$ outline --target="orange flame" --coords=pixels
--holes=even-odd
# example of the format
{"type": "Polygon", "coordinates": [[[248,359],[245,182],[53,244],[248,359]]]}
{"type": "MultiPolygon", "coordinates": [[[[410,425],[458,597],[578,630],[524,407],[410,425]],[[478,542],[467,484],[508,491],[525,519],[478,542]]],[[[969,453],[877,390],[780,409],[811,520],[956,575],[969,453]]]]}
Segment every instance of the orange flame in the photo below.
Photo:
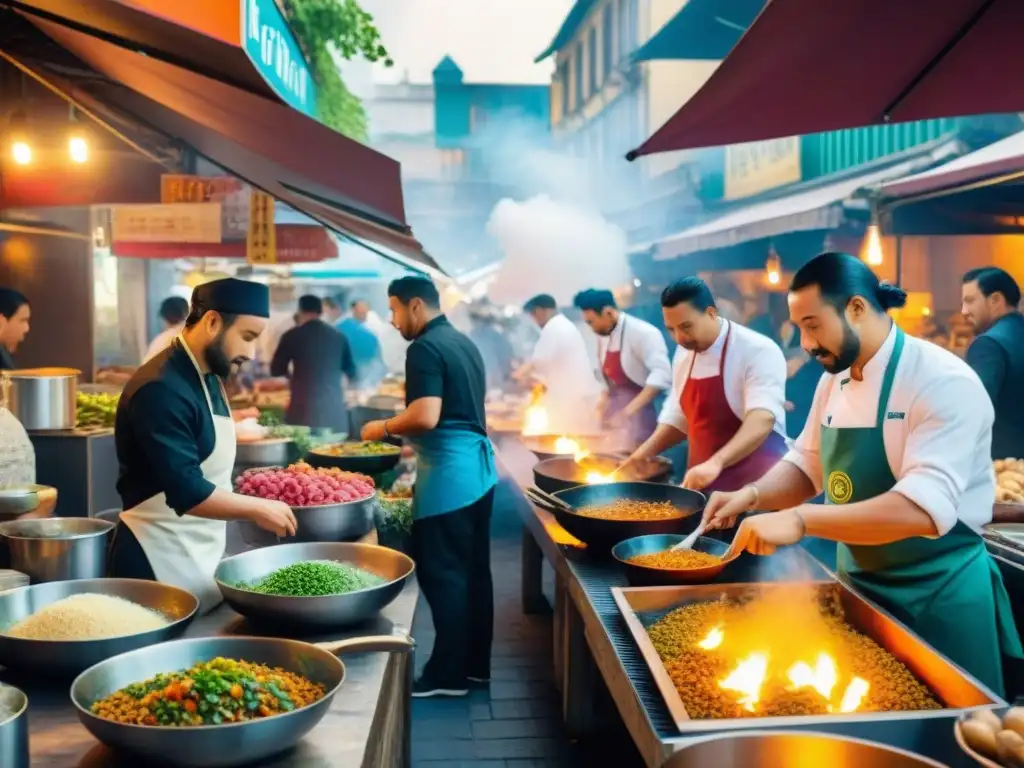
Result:
{"type": "Polygon", "coordinates": [[[794,688],[811,687],[827,700],[831,700],[833,690],[838,680],[838,671],[834,660],[827,653],[821,652],[818,656],[814,669],[804,661],[795,663],[789,670],[787,676],[794,688]]]}
{"type": "Polygon", "coordinates": [[[857,710],[870,688],[869,683],[863,679],[855,676],[848,685],[843,695],[840,705],[840,713],[846,713],[853,712],[857,710]]]}
{"type": "Polygon", "coordinates": [[[750,712],[754,712],[760,696],[760,690],[768,674],[769,654],[757,652],[752,654],[740,662],[738,666],[723,680],[719,684],[723,689],[735,691],[741,694],[738,700],[741,705],[750,712]]]}
{"type": "Polygon", "coordinates": [[[724,632],[721,626],[713,627],[703,641],[697,642],[697,646],[705,650],[712,650],[720,646],[724,639],[724,632]]]}
{"type": "Polygon", "coordinates": [[[525,410],[522,431],[523,436],[543,435],[548,433],[548,414],[544,407],[537,405],[532,405],[525,410]]]}

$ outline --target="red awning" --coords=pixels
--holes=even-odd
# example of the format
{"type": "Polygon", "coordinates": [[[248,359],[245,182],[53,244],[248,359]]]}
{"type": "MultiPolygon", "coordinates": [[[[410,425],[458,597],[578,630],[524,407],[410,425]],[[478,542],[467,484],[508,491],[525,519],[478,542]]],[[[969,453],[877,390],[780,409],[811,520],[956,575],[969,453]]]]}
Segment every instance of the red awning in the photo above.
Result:
{"type": "Polygon", "coordinates": [[[90,98],[119,109],[171,139],[180,140],[224,169],[343,234],[374,241],[402,256],[402,263],[442,272],[413,236],[405,221],[399,164],[392,159],[342,135],[288,107],[234,87],[57,24],[32,19],[47,35],[113,82],[91,80],[79,87],[49,74],[45,76],[75,98],[90,98]]]}
{"type": "Polygon", "coordinates": [[[772,0],[708,81],[679,111],[628,158],[673,150],[740,143],[877,124],[986,113],[1008,113],[1024,109],[1024,94],[1019,83],[1024,66],[1024,50],[1019,37],[1024,25],[1023,0],[945,0],[931,3],[916,0],[772,0]]]}

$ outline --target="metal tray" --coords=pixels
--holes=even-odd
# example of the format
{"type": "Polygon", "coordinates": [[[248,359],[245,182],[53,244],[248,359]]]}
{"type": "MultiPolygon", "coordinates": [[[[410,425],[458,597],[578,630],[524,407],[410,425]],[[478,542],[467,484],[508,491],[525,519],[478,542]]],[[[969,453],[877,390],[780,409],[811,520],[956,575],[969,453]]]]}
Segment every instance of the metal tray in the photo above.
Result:
{"type": "Polygon", "coordinates": [[[686,708],[647,633],[646,627],[669,611],[690,603],[747,595],[752,591],[792,588],[793,584],[753,583],[626,588],[612,588],[612,594],[678,730],[684,734],[755,728],[792,729],[812,727],[864,737],[886,725],[904,730],[912,721],[947,720],[946,735],[951,738],[952,722],[965,711],[983,708],[1005,707],[1006,703],[983,685],[937,652],[903,625],[838,581],[812,581],[819,590],[837,589],[848,622],[859,631],[869,636],[891,653],[932,690],[944,705],[944,709],[913,712],[870,713],[723,719],[691,719],[686,708]]]}
{"type": "Polygon", "coordinates": [[[1024,550],[1024,523],[1010,523],[991,523],[983,527],[983,532],[991,539],[993,539],[1007,546],[1017,549],[1024,550]]]}

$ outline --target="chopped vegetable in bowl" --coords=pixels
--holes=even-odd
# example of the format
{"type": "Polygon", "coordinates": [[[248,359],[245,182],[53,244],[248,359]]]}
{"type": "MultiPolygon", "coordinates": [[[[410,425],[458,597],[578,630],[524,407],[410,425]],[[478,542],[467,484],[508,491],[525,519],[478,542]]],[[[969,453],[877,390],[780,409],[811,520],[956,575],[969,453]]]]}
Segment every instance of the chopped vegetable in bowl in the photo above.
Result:
{"type": "Polygon", "coordinates": [[[130,685],[92,704],[91,711],[99,717],[119,723],[163,727],[183,727],[217,725],[250,721],[288,712],[314,703],[325,696],[325,688],[303,677],[279,668],[273,669],[264,665],[219,657],[182,671],[158,675],[151,679],[130,685]]]}
{"type": "Polygon", "coordinates": [[[235,588],[271,595],[297,597],[307,597],[337,595],[364,589],[385,583],[385,579],[370,572],[342,562],[325,560],[323,561],[304,561],[277,569],[261,579],[251,583],[241,582],[235,588]]]}

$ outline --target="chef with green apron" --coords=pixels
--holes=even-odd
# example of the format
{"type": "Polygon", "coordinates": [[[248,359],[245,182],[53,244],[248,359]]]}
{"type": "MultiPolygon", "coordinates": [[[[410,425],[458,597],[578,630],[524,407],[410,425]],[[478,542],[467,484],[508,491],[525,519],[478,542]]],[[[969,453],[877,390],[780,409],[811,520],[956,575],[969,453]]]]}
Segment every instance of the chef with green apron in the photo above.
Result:
{"type": "Polygon", "coordinates": [[[1000,696],[1004,693],[1003,657],[1024,658],[1004,583],[978,532],[991,519],[995,490],[990,454],[994,413],[981,381],[962,360],[932,343],[907,336],[892,321],[886,311],[903,306],[907,297],[901,289],[881,282],[861,260],[847,254],[825,253],[809,261],[793,278],[789,295],[790,319],[800,328],[802,347],[825,366],[805,428],[783,460],[760,479],[733,493],[713,494],[704,513],[710,528],[727,527],[745,510],[774,510],[742,521],[732,547],[764,555],[809,536],[838,542],[838,577],[911,628],[917,634],[1000,696]],[[826,504],[806,503],[823,491],[826,504]]]}

